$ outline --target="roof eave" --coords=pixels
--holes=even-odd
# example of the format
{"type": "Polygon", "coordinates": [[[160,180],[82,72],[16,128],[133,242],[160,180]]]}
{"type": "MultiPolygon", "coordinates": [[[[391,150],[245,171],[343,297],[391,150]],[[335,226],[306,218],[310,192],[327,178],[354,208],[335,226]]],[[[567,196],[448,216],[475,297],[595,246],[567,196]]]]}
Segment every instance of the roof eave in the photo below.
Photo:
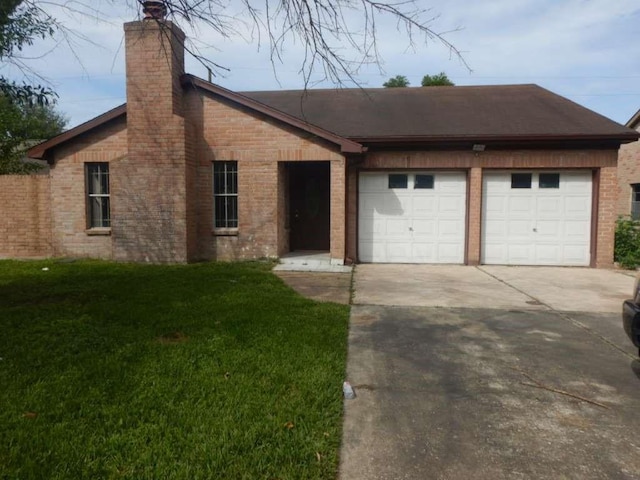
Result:
{"type": "Polygon", "coordinates": [[[211,83],[189,74],[184,74],[181,79],[181,82],[184,87],[189,86],[194,86],[237,103],[252,110],[256,111],[287,124],[310,133],[318,137],[340,146],[341,152],[354,154],[366,152],[366,148],[358,142],[335,134],[276,109],[238,93],[232,91],[211,83]]]}
{"type": "Polygon", "coordinates": [[[397,136],[375,137],[352,137],[350,138],[364,145],[427,145],[436,146],[440,144],[454,145],[458,144],[462,145],[477,144],[494,145],[548,143],[556,143],[564,142],[568,144],[605,143],[617,144],[633,142],[640,138],[640,132],[617,134],[583,135],[504,135],[500,136],[472,135],[453,136],[449,135],[437,136],[397,136]]]}
{"type": "Polygon", "coordinates": [[[98,116],[86,122],[64,132],[29,149],[27,152],[28,157],[36,159],[47,159],[47,152],[51,149],[60,145],[90,130],[126,114],[126,104],[123,104],[98,116]]]}
{"type": "Polygon", "coordinates": [[[625,125],[626,127],[634,129],[637,127],[640,122],[640,108],[629,120],[625,125]]]}

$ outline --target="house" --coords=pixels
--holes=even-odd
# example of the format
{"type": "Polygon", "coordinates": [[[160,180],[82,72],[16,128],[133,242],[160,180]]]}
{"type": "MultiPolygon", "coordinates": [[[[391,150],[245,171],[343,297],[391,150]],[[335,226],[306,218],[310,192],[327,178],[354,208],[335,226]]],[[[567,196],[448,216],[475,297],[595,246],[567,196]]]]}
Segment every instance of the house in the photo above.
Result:
{"type": "MultiPolygon", "coordinates": [[[[618,200],[618,214],[622,216],[630,216],[635,219],[640,219],[640,140],[622,145],[619,153],[618,168],[618,179],[619,183],[618,200]]],[[[640,132],[640,109],[631,118],[626,125],[629,128],[640,132]]]]}
{"type": "Polygon", "coordinates": [[[187,262],[211,259],[245,259],[283,256],[296,250],[329,251],[332,263],[369,262],[610,266],[613,262],[613,239],[617,208],[616,164],[620,145],[638,139],[637,133],[535,85],[286,91],[237,93],[184,73],[184,34],[173,22],[147,19],[125,24],[127,103],[31,149],[30,156],[47,160],[51,168],[46,180],[0,178],[0,204],[4,210],[0,220],[0,256],[86,256],[133,262],[187,262]]]}

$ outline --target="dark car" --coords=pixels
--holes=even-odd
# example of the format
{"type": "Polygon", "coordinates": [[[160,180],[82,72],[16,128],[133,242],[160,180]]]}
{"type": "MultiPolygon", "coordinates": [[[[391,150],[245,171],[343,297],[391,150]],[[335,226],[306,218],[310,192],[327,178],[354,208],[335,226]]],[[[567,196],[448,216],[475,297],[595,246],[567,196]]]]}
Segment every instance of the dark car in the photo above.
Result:
{"type": "Polygon", "coordinates": [[[640,282],[636,281],[636,284],[634,288],[634,298],[631,300],[626,300],[623,305],[623,310],[622,314],[624,329],[634,345],[640,349],[640,282]]]}

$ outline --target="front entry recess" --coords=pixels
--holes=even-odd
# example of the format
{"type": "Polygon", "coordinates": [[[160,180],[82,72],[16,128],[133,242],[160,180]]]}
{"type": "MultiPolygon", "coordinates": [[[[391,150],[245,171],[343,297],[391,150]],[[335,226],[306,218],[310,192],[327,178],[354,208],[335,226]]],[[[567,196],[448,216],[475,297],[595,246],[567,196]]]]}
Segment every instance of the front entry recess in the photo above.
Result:
{"type": "Polygon", "coordinates": [[[289,174],[289,212],[290,234],[290,251],[306,250],[325,251],[330,250],[330,162],[298,162],[288,164],[289,174]]]}

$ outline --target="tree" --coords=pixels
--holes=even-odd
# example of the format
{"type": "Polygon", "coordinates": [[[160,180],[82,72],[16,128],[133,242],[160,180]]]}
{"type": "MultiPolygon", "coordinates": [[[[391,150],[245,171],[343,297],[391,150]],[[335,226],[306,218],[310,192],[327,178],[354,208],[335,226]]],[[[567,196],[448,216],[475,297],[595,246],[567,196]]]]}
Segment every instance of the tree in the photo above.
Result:
{"type": "MultiPolygon", "coordinates": [[[[0,61],[18,66],[22,71],[28,71],[28,68],[22,60],[20,54],[26,46],[33,45],[36,39],[43,39],[53,36],[57,27],[55,20],[51,17],[33,1],[15,0],[0,0],[0,61]]],[[[0,93],[9,101],[43,105],[49,102],[55,95],[53,91],[39,84],[34,85],[24,82],[20,84],[0,74],[0,93]]]]}
{"type": "Polygon", "coordinates": [[[39,169],[40,165],[36,163],[25,161],[25,155],[28,148],[38,141],[52,137],[62,132],[67,122],[66,118],[56,110],[52,104],[42,105],[16,101],[4,95],[0,95],[0,174],[24,174],[31,173],[39,169]]]}
{"type": "Polygon", "coordinates": [[[391,78],[387,81],[383,83],[383,87],[388,88],[409,87],[410,83],[406,77],[407,76],[399,75],[395,75],[397,76],[391,78]]]}
{"type": "Polygon", "coordinates": [[[443,71],[438,74],[432,75],[425,75],[422,80],[421,86],[425,87],[432,86],[453,86],[455,85],[448,77],[443,71]]]}
{"type": "MultiPolygon", "coordinates": [[[[365,65],[380,65],[382,60],[378,48],[379,39],[377,29],[384,17],[393,19],[397,28],[406,38],[409,47],[415,48],[419,42],[437,42],[465,63],[458,49],[431,26],[437,17],[430,10],[419,7],[416,0],[398,2],[370,0],[283,0],[276,2],[265,0],[125,0],[128,7],[141,14],[142,9],[161,8],[166,11],[169,19],[193,27],[196,33],[204,26],[225,37],[249,38],[261,46],[268,45],[275,72],[288,44],[304,45],[304,54],[300,69],[305,87],[313,83],[328,80],[339,86],[348,83],[359,85],[357,78],[358,70],[365,65]]],[[[19,56],[23,48],[34,43],[36,39],[51,37],[58,41],[65,40],[69,49],[74,47],[69,38],[74,33],[48,13],[65,9],[76,18],[83,15],[95,20],[99,16],[98,11],[106,5],[120,5],[122,0],[107,0],[100,2],[85,0],[48,0],[0,0],[0,61],[15,64],[21,69],[29,69],[19,56]]],[[[31,102],[45,103],[55,95],[50,89],[28,82],[20,85],[0,76],[0,92],[11,98],[21,98],[31,102]]],[[[200,54],[196,43],[192,42],[187,51],[215,72],[227,70],[224,66],[200,54]]],[[[38,77],[37,72],[29,72],[31,77],[38,77]]]]}

